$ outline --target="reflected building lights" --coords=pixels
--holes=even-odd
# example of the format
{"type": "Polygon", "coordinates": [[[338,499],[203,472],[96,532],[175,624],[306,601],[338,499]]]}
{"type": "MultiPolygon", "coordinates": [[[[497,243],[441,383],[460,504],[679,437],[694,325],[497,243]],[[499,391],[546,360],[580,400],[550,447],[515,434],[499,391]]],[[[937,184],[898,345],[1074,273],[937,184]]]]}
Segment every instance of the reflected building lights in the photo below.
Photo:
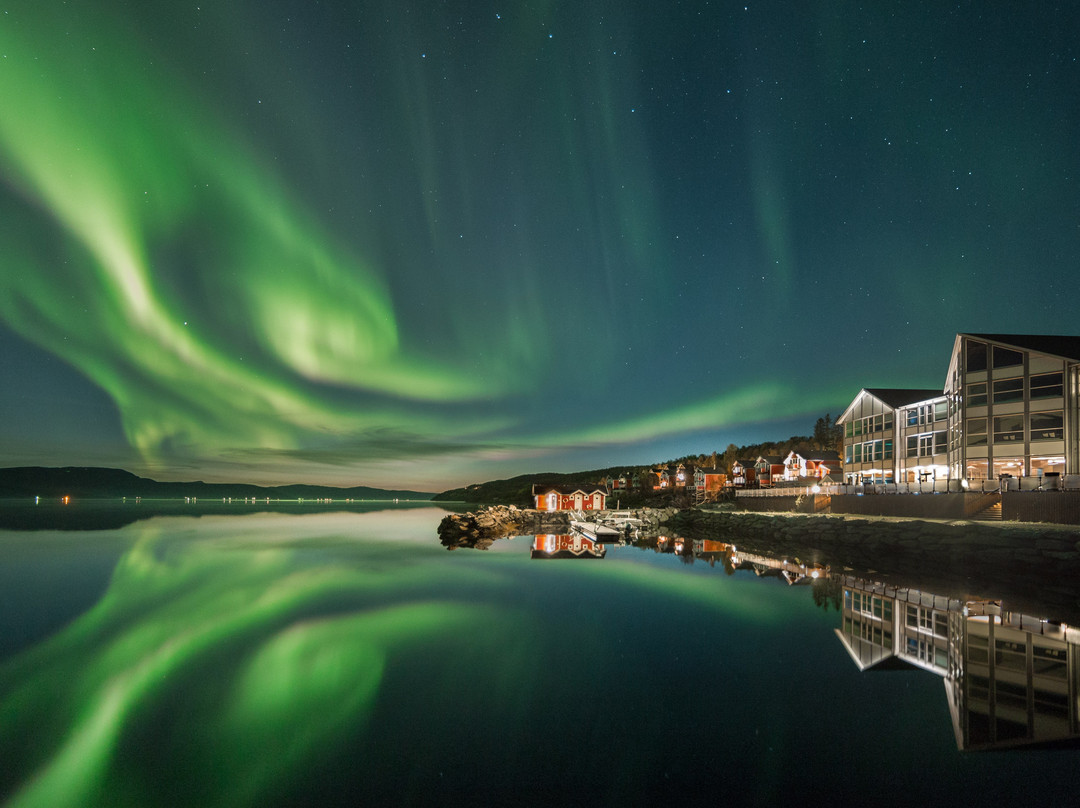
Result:
{"type": "Polygon", "coordinates": [[[958,749],[977,750],[1080,742],[1080,631],[1063,624],[1003,609],[997,601],[950,598],[844,576],[842,626],[835,633],[861,671],[909,666],[942,676],[958,749]]]}

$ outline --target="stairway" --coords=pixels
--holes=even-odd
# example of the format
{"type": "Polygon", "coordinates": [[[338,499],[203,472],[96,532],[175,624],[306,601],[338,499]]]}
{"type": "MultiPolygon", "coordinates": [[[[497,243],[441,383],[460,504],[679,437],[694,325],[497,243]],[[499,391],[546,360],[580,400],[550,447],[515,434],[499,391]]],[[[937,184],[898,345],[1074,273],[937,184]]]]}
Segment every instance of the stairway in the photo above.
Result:
{"type": "Polygon", "coordinates": [[[1000,494],[995,494],[991,503],[970,517],[973,521],[1002,521],[1002,507],[1000,494]]]}

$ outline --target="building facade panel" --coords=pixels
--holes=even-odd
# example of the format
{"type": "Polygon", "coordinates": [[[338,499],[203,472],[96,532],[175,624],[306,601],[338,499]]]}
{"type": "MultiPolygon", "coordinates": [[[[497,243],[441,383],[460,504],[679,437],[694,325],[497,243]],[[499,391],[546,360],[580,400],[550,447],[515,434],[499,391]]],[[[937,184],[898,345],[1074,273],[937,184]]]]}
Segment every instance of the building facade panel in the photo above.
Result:
{"type": "Polygon", "coordinates": [[[948,464],[953,475],[962,475],[971,481],[1031,477],[1057,476],[1078,469],[1076,442],[1077,402],[1075,385],[1077,360],[1029,347],[1034,339],[1053,347],[1052,338],[1016,336],[1007,342],[1004,335],[959,334],[955,340],[945,392],[952,409],[949,421],[950,434],[948,464]]]}

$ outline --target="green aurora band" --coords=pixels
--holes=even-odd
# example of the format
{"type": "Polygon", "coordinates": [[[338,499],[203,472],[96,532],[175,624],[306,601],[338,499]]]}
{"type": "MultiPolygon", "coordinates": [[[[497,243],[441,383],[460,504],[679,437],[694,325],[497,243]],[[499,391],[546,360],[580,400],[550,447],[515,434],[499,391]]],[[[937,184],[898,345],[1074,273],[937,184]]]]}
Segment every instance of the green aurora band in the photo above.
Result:
{"type": "MultiPolygon", "coordinates": [[[[630,299],[677,305],[664,280],[649,169],[642,132],[626,131],[612,113],[630,103],[612,68],[548,56],[554,72],[545,102],[567,111],[587,97],[598,115],[588,123],[566,113],[554,139],[537,132],[528,145],[539,165],[557,165],[565,187],[548,182],[543,198],[562,199],[594,239],[587,262],[598,269],[583,300],[551,300],[553,279],[543,264],[542,236],[521,227],[498,270],[477,265],[492,259],[454,254],[431,274],[432,295],[449,295],[445,340],[411,334],[424,314],[379,263],[365,257],[365,231],[346,243],[323,225],[271,159],[252,145],[243,121],[212,102],[135,26],[102,10],[72,10],[47,3],[13,7],[0,31],[0,167],[19,215],[0,220],[5,257],[0,279],[0,318],[17,333],[67,361],[105,391],[115,404],[128,441],[151,471],[184,465],[266,469],[297,461],[387,476],[415,459],[446,464],[457,479],[491,470],[489,464],[585,447],[601,447],[794,415],[836,402],[835,391],[795,396],[787,384],[746,382],[717,393],[720,378],[671,404],[644,399],[591,408],[593,415],[551,419],[542,404],[556,385],[601,391],[616,374],[633,373],[624,356],[620,302],[630,299]],[[570,332],[545,341],[555,319],[587,324],[592,364],[560,363],[554,357],[579,340],[570,332]],[[623,189],[599,207],[595,188],[623,189]],[[506,305],[469,305],[487,293],[506,305]]],[[[406,56],[382,44],[400,89],[391,102],[410,139],[416,198],[452,197],[480,232],[482,189],[471,188],[464,131],[447,158],[431,119],[441,92],[406,56]]],[[[512,58],[525,33],[556,6],[523,15],[519,35],[499,42],[509,69],[496,90],[509,105],[534,81],[527,61],[512,58]]],[[[456,249],[433,207],[425,225],[432,250],[456,249]]],[[[532,219],[526,185],[507,190],[520,204],[515,219],[532,219]]],[[[483,122],[497,104],[470,112],[483,122]]],[[[590,35],[599,49],[608,34],[598,29],[590,35]]],[[[272,64],[269,51],[257,63],[272,64]]]]}
{"type": "Polygon", "coordinates": [[[150,55],[137,52],[122,32],[103,27],[90,38],[97,46],[72,47],[32,15],[23,15],[19,24],[0,27],[0,100],[0,147],[7,177],[39,212],[40,232],[29,232],[10,219],[2,232],[7,255],[0,279],[0,312],[13,328],[74,364],[114,397],[132,445],[150,456],[168,441],[181,446],[245,445],[291,447],[316,424],[322,429],[356,434],[372,428],[405,430],[419,424],[390,403],[368,405],[362,412],[319,392],[319,385],[342,386],[396,398],[456,401],[493,393],[488,379],[483,390],[470,377],[402,354],[388,291],[376,272],[341,248],[289,202],[285,190],[236,137],[171,80],[156,74],[150,55]],[[47,257],[41,254],[42,237],[54,224],[63,235],[63,244],[47,257]],[[186,245],[196,228],[197,252],[186,245]]]}

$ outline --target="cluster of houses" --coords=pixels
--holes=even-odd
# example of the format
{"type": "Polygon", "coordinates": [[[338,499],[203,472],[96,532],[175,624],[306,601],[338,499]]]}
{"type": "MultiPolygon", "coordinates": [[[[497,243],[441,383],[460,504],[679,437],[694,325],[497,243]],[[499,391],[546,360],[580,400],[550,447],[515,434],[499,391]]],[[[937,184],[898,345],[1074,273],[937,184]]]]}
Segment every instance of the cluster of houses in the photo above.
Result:
{"type": "Polygon", "coordinates": [[[956,334],[943,388],[862,388],[835,423],[843,428],[843,456],[828,451],[805,455],[792,451],[786,456],[765,456],[736,460],[728,469],[667,466],[649,471],[643,481],[636,472],[607,478],[593,486],[534,486],[533,495],[538,510],[597,510],[606,507],[607,497],[626,489],[685,489],[701,500],[727,488],[764,488],[834,482],[853,484],[925,483],[946,480],[963,487],[988,480],[1007,481],[1018,488],[1046,490],[1059,487],[1065,475],[1080,476],[1080,336],[956,334]]]}
{"type": "Polygon", "coordinates": [[[651,470],[644,475],[632,471],[618,476],[609,476],[595,485],[534,485],[532,491],[536,510],[544,511],[585,511],[606,509],[609,496],[617,496],[620,491],[639,490],[643,487],[656,491],[685,491],[699,500],[713,497],[726,488],[764,488],[791,485],[808,485],[829,480],[838,480],[841,469],[839,455],[834,452],[809,453],[808,457],[792,450],[785,456],[760,456],[754,459],[736,460],[729,469],[697,467],[680,463],[674,466],[665,466],[651,470]]]}

